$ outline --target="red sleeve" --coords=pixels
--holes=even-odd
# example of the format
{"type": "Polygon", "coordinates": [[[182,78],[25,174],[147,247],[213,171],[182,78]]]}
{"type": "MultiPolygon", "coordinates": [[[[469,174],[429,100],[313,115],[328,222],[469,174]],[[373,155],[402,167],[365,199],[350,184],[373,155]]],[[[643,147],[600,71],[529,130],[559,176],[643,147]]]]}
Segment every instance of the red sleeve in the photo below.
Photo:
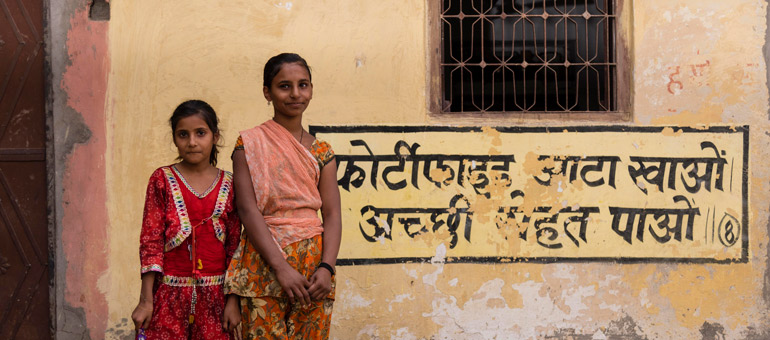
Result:
{"type": "Polygon", "coordinates": [[[140,250],[141,272],[143,274],[152,271],[163,273],[164,241],[164,234],[166,226],[165,216],[166,196],[167,192],[166,181],[163,170],[158,168],[151,176],[147,187],[140,240],[140,250]]]}
{"type": "Polygon", "coordinates": [[[241,230],[241,224],[235,204],[234,197],[234,190],[231,190],[229,196],[228,203],[226,207],[227,214],[227,218],[224,222],[226,230],[225,251],[226,249],[226,262],[228,265],[233,256],[234,253],[240,242],[241,230]]]}

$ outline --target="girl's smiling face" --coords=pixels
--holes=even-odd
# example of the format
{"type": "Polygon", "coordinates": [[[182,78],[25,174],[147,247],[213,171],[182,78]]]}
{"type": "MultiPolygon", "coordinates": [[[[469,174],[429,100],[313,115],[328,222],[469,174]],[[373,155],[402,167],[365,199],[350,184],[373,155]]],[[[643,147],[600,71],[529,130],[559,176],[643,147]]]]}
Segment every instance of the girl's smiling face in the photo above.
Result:
{"type": "Polygon", "coordinates": [[[179,156],[184,162],[190,165],[208,164],[210,160],[212,149],[218,139],[218,135],[214,134],[209,127],[204,119],[198,113],[179,120],[174,131],[174,143],[178,150],[179,156]]]}
{"type": "Polygon", "coordinates": [[[310,76],[305,66],[298,63],[287,63],[282,65],[280,70],[272,80],[270,87],[263,87],[263,92],[266,99],[273,102],[275,114],[290,117],[294,117],[301,116],[307,107],[312,97],[312,84],[310,80],[310,76]]]}

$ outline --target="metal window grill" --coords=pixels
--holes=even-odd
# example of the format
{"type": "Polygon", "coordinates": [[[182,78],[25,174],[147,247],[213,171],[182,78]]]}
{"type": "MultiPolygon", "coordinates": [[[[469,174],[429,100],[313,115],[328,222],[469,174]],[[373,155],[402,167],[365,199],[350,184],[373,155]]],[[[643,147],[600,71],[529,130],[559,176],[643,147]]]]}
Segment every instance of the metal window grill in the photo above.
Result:
{"type": "Polygon", "coordinates": [[[615,0],[442,0],[441,19],[443,102],[443,112],[610,112],[615,110],[616,59],[615,54],[615,0]]]}

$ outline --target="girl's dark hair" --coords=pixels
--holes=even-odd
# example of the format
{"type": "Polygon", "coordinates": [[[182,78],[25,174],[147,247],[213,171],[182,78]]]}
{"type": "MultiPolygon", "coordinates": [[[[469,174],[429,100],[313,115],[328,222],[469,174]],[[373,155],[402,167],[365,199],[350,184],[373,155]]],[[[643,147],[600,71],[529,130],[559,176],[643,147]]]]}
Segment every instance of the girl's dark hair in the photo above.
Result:
{"type": "MultiPolygon", "coordinates": [[[[196,115],[200,116],[205,122],[214,135],[218,135],[219,133],[218,124],[219,120],[213,108],[206,102],[199,100],[188,100],[176,107],[169,121],[173,135],[180,120],[184,118],[196,115]]],[[[210,156],[210,164],[216,167],[217,161],[218,147],[217,143],[214,143],[210,156]]]]}
{"type": "Polygon", "coordinates": [[[263,86],[270,87],[274,78],[280,71],[283,64],[292,63],[296,63],[306,68],[311,81],[312,81],[312,77],[310,69],[305,59],[294,53],[282,53],[270,58],[265,65],[263,75],[263,86]]]}

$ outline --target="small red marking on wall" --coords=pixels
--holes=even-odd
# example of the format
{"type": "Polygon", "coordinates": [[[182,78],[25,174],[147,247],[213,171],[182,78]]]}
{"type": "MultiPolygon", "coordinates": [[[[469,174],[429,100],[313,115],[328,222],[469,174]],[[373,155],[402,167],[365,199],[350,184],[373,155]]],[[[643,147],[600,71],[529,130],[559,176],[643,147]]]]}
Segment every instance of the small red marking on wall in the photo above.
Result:
{"type": "MultiPolygon", "coordinates": [[[[667,84],[667,88],[668,92],[674,95],[678,94],[679,91],[683,90],[684,86],[683,82],[680,79],[680,69],[683,67],[689,67],[691,75],[690,78],[692,80],[704,76],[704,75],[710,66],[710,62],[711,61],[707,60],[703,63],[692,64],[672,66],[668,68],[669,73],[668,76],[669,81],[667,84]]],[[[696,82],[695,85],[702,85],[702,83],[696,82]]]]}
{"type": "Polygon", "coordinates": [[[710,65],[710,61],[706,59],[706,62],[701,64],[696,64],[690,65],[693,76],[697,77],[698,76],[702,76],[704,68],[709,67],[710,65]]]}
{"type": "Polygon", "coordinates": [[[669,67],[669,71],[670,71],[675,68],[675,71],[669,74],[669,82],[667,86],[668,92],[672,94],[675,94],[674,89],[674,87],[678,87],[678,90],[682,90],[683,86],[681,82],[673,79],[675,76],[679,75],[680,71],[680,66],[675,66],[677,67],[669,67]]]}
{"type": "Polygon", "coordinates": [[[756,71],[755,68],[759,65],[756,63],[748,63],[746,64],[747,68],[743,70],[743,79],[747,80],[751,80],[753,76],[753,75],[756,71]]]}

